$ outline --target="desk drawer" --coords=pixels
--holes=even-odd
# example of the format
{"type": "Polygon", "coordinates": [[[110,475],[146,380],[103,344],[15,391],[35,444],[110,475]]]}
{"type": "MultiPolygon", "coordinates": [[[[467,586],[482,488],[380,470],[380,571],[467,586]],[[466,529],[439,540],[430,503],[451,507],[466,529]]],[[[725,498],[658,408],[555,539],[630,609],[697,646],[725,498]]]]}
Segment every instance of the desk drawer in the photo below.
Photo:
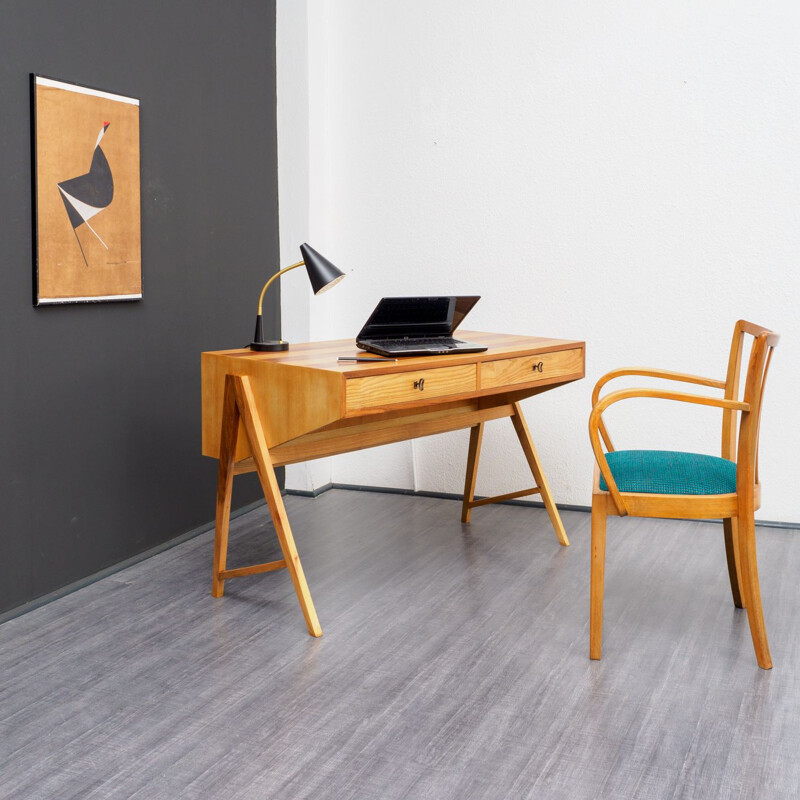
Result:
{"type": "Polygon", "coordinates": [[[567,350],[521,357],[484,362],[481,368],[481,389],[532,383],[538,381],[583,372],[583,350],[579,348],[567,350]]]}
{"type": "Polygon", "coordinates": [[[346,406],[348,411],[386,406],[403,403],[424,403],[429,399],[476,391],[476,364],[412,371],[387,375],[349,379],[346,383],[346,406]]]}

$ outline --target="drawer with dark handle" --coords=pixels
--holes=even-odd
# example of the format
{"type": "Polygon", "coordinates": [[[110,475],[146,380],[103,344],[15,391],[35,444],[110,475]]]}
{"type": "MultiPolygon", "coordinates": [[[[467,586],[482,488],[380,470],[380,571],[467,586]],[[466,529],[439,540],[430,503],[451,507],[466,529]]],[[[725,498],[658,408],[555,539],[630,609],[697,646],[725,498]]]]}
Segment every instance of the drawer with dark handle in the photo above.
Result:
{"type": "Polygon", "coordinates": [[[567,350],[484,362],[481,368],[481,389],[530,383],[571,374],[583,374],[583,348],[567,350]]]}
{"type": "Polygon", "coordinates": [[[361,409],[376,408],[404,403],[423,402],[429,399],[474,392],[476,388],[476,364],[448,367],[347,379],[346,384],[346,407],[348,412],[361,409]]]}

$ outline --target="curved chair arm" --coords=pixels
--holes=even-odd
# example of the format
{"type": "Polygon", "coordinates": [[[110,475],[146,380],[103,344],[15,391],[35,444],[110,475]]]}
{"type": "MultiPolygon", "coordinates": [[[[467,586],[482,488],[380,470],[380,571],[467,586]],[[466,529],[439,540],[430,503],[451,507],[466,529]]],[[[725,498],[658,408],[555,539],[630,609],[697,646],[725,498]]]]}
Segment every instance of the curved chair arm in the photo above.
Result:
{"type": "MultiPolygon", "coordinates": [[[[726,388],[726,383],[720,380],[655,368],[639,367],[625,367],[608,372],[600,378],[593,389],[592,398],[592,407],[596,406],[603,386],[612,380],[620,377],[632,375],[657,378],[701,385],[722,389],[726,388]]],[[[614,450],[610,437],[604,423],[601,418],[599,425],[600,434],[609,452],[614,450]]]]}
{"type": "Polygon", "coordinates": [[[600,443],[600,427],[602,423],[602,413],[611,405],[622,400],[634,398],[650,398],[670,400],[745,412],[750,410],[750,404],[738,401],[685,393],[644,388],[622,390],[610,393],[594,406],[589,419],[589,432],[592,448],[597,462],[620,516],[627,515],[627,509],[610,469],[604,452],[600,443]]]}

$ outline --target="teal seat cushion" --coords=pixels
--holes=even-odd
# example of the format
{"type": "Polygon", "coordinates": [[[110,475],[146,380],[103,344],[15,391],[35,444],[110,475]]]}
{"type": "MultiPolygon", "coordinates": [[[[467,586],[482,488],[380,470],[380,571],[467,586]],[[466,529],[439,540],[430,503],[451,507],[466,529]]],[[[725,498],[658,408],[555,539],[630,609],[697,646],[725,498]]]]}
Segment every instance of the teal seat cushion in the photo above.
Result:
{"type": "MultiPolygon", "coordinates": [[[[708,455],[682,452],[651,450],[625,450],[606,453],[609,467],[620,492],[689,495],[707,495],[731,493],[736,492],[736,464],[729,460],[708,455]]],[[[607,491],[606,481],[600,476],[600,490],[607,491]]]]}

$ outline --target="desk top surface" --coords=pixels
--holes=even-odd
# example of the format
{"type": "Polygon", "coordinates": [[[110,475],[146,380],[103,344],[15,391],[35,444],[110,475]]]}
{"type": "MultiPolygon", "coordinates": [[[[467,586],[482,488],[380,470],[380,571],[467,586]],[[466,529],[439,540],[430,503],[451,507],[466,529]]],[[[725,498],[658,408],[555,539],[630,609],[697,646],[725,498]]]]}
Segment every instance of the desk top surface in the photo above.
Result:
{"type": "Polygon", "coordinates": [[[372,362],[338,362],[339,356],[369,356],[373,355],[356,347],[354,339],[346,339],[307,343],[291,344],[289,350],[277,352],[256,352],[246,348],[206,352],[204,355],[293,365],[342,373],[348,377],[377,374],[472,363],[514,356],[557,351],[584,347],[583,341],[519,335],[458,330],[455,337],[489,347],[486,351],[475,353],[404,357],[372,362]]]}

